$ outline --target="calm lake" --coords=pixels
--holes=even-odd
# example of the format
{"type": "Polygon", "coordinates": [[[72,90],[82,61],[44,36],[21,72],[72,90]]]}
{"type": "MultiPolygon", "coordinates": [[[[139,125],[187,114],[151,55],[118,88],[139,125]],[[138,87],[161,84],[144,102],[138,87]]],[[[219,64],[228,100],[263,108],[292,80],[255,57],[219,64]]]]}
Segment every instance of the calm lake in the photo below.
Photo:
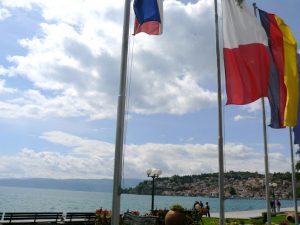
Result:
{"type": "MultiPolygon", "coordinates": [[[[31,188],[0,187],[0,212],[7,212],[11,211],[16,212],[50,211],[74,212],[81,211],[92,212],[101,207],[107,209],[111,209],[112,203],[112,193],[96,192],[71,191],[63,190],[35,189],[31,188]]],[[[217,198],[194,197],[164,196],[155,196],[155,201],[154,208],[168,208],[172,205],[177,203],[180,204],[186,208],[191,208],[196,200],[209,203],[211,207],[211,212],[218,212],[219,208],[219,199],[217,198]]],[[[150,210],[151,204],[151,195],[133,195],[123,194],[121,200],[121,211],[123,212],[128,210],[137,210],[143,213],[150,210]]],[[[267,208],[265,200],[229,199],[225,201],[225,211],[241,211],[267,208]]],[[[288,200],[282,200],[281,202],[283,208],[293,206],[293,202],[288,200]]]]}

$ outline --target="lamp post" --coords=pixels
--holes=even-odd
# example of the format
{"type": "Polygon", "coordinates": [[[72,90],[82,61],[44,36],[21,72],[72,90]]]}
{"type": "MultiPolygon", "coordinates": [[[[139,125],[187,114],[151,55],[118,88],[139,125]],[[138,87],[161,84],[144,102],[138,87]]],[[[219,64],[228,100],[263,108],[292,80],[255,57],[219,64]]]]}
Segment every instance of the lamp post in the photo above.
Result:
{"type": "Polygon", "coordinates": [[[146,172],[148,177],[151,177],[152,179],[152,197],[151,208],[151,212],[153,212],[154,208],[154,195],[155,185],[154,181],[156,177],[157,179],[162,173],[162,171],[158,169],[148,169],[146,172]]]}
{"type": "Polygon", "coordinates": [[[275,196],[275,188],[277,187],[277,183],[271,183],[268,185],[272,188],[273,202],[273,209],[276,216],[276,211],[275,196]]]}

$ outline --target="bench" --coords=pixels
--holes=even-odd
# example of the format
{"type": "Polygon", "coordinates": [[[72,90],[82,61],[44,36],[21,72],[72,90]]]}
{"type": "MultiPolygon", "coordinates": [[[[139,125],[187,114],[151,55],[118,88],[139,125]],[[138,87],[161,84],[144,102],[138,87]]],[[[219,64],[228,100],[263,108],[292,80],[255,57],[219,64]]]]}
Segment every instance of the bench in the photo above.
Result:
{"type": "Polygon", "coordinates": [[[63,213],[61,212],[5,212],[3,217],[3,221],[2,223],[28,223],[47,222],[54,222],[56,223],[61,220],[63,213]]]}
{"type": "Polygon", "coordinates": [[[78,221],[83,221],[89,223],[94,223],[95,221],[96,216],[95,212],[67,212],[65,219],[65,222],[70,222],[70,223],[78,221]]]}

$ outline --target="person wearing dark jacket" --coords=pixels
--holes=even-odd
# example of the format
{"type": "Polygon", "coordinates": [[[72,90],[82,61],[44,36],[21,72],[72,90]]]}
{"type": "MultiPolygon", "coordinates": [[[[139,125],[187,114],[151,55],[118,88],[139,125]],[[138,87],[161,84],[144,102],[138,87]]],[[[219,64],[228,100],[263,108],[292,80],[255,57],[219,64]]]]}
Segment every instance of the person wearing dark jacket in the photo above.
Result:
{"type": "Polygon", "coordinates": [[[207,201],[205,204],[205,207],[207,210],[206,216],[209,217],[210,217],[210,207],[207,201]]]}

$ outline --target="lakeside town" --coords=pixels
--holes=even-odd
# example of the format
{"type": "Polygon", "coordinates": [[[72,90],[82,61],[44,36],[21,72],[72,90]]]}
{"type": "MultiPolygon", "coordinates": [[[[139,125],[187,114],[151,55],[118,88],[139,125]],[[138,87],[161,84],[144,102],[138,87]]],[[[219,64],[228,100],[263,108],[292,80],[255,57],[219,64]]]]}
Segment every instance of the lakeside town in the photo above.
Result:
{"type": "MultiPolygon", "coordinates": [[[[214,197],[218,197],[218,173],[211,173],[213,174],[208,174],[185,176],[180,176],[176,175],[169,177],[157,178],[155,181],[155,195],[174,196],[195,196],[214,197]]],[[[264,175],[256,173],[246,172],[234,172],[232,171],[225,174],[224,186],[226,198],[240,198],[263,199],[265,198],[265,194],[264,175]]],[[[271,196],[281,199],[292,199],[291,173],[275,173],[271,175],[271,180],[270,184],[271,196]]],[[[152,182],[151,180],[147,180],[138,184],[136,187],[123,190],[124,193],[133,194],[151,194],[152,182]]]]}

